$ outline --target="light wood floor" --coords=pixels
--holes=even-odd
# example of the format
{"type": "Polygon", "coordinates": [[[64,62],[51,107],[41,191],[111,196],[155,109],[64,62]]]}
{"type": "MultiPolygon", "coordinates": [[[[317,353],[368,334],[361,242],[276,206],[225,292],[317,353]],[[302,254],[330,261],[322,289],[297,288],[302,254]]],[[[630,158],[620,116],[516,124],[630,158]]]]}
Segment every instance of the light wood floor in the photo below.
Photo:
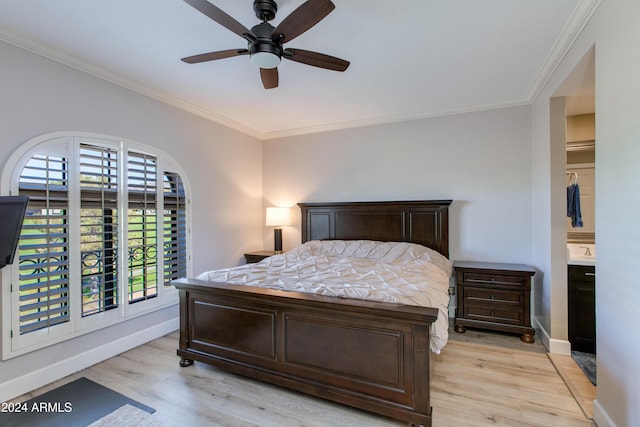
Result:
{"type": "Polygon", "coordinates": [[[587,418],[593,418],[593,402],[597,396],[597,388],[593,385],[573,359],[569,356],[549,354],[549,357],[571,392],[587,418]]]}
{"type": "Polygon", "coordinates": [[[578,402],[585,403],[588,399],[595,400],[595,389],[570,356],[559,356],[560,363],[555,367],[542,343],[526,344],[514,335],[467,329],[467,333],[461,334],[450,331],[450,340],[441,355],[437,356],[432,384],[433,426],[541,426],[595,426],[591,419],[593,410],[588,415],[578,402]]]}
{"type": "MultiPolygon", "coordinates": [[[[226,373],[202,363],[180,369],[175,351],[178,341],[178,333],[172,333],[14,400],[23,401],[81,376],[87,377],[156,409],[151,419],[165,426],[382,426],[405,425],[392,420],[226,373]]],[[[449,342],[441,354],[435,357],[432,386],[433,427],[530,426],[550,427],[557,426],[592,426],[547,355],[542,344],[524,344],[515,336],[468,330],[464,335],[452,332],[449,342]]]]}

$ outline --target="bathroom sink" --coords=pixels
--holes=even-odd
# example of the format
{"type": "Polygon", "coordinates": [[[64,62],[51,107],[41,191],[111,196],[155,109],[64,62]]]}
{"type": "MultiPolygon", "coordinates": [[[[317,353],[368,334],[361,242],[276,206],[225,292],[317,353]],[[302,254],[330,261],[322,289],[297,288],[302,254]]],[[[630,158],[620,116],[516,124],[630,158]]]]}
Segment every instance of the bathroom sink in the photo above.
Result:
{"type": "Polygon", "coordinates": [[[595,265],[596,259],[595,244],[576,244],[572,243],[567,245],[567,258],[569,264],[580,265],[595,265]]]}

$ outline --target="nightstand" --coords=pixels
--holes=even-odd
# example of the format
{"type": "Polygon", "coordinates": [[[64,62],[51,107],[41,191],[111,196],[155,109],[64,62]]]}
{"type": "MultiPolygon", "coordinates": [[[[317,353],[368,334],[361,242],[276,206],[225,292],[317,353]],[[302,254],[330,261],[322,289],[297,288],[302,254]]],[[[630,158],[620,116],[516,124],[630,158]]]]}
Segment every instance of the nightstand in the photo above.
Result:
{"type": "Polygon", "coordinates": [[[245,253],[244,255],[247,263],[256,263],[262,261],[262,260],[271,256],[275,255],[275,251],[254,251],[256,252],[245,253]]]}
{"type": "Polygon", "coordinates": [[[533,344],[535,331],[531,326],[530,315],[530,300],[531,278],[536,272],[531,266],[520,264],[488,263],[481,262],[455,261],[454,268],[456,272],[457,294],[457,304],[454,331],[464,333],[467,327],[486,329],[520,334],[520,340],[533,344]]]}

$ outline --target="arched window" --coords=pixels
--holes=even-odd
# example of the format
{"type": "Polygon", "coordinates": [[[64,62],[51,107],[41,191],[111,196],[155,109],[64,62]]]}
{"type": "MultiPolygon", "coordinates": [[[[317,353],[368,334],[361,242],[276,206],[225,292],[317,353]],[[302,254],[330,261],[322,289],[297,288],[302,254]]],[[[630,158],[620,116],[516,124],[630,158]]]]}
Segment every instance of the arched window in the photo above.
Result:
{"type": "Polygon", "coordinates": [[[177,303],[177,292],[170,284],[170,280],[190,274],[189,201],[186,174],[169,156],[149,146],[106,136],[65,132],[45,135],[28,142],[11,157],[3,172],[2,194],[29,195],[29,202],[14,263],[3,270],[3,313],[10,313],[10,325],[3,324],[3,345],[3,357],[10,357],[119,322],[131,317],[177,303]]]}

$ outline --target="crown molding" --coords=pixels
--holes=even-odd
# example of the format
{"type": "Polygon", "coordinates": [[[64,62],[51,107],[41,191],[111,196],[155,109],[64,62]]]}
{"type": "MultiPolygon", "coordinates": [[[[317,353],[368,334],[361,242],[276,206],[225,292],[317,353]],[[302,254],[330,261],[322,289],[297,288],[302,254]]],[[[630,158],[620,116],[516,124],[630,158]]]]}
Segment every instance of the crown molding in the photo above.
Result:
{"type": "Polygon", "coordinates": [[[379,125],[438,117],[524,105],[530,103],[527,99],[507,102],[465,106],[458,108],[441,110],[425,113],[391,116],[386,116],[369,119],[330,123],[322,125],[298,128],[294,128],[271,132],[261,132],[220,115],[211,112],[194,104],[185,101],[126,78],[39,42],[34,41],[8,29],[0,27],[0,40],[85,73],[125,88],[172,106],[261,140],[265,140],[362,127],[379,125]]]}
{"type": "Polygon", "coordinates": [[[354,128],[387,124],[461,114],[526,105],[533,103],[555,71],[570,48],[599,5],[602,0],[579,0],[570,18],[544,62],[526,95],[522,100],[463,106],[459,108],[446,109],[424,113],[380,117],[368,119],[330,123],[323,125],[288,129],[270,132],[262,132],[188,102],[129,79],[39,42],[34,41],[6,28],[0,27],[0,40],[62,64],[138,93],[260,140],[266,140],[354,128]]]}
{"type": "Polygon", "coordinates": [[[580,0],[574,9],[573,13],[555,42],[554,45],[542,65],[527,94],[527,99],[529,103],[533,103],[564,58],[571,47],[591,18],[600,4],[602,0],[580,0]]]}
{"type": "Polygon", "coordinates": [[[185,101],[149,87],[145,85],[104,69],[88,62],[39,42],[34,41],[6,28],[0,27],[0,40],[59,63],[130,90],[185,111],[256,138],[263,139],[262,133],[254,129],[185,101]]]}
{"type": "Polygon", "coordinates": [[[385,116],[369,119],[330,123],[323,125],[289,129],[281,131],[267,132],[263,134],[263,140],[275,139],[296,136],[355,128],[389,124],[448,116],[507,108],[528,105],[532,102],[526,99],[521,100],[472,105],[465,106],[457,108],[440,110],[424,113],[390,116],[385,116]]]}

